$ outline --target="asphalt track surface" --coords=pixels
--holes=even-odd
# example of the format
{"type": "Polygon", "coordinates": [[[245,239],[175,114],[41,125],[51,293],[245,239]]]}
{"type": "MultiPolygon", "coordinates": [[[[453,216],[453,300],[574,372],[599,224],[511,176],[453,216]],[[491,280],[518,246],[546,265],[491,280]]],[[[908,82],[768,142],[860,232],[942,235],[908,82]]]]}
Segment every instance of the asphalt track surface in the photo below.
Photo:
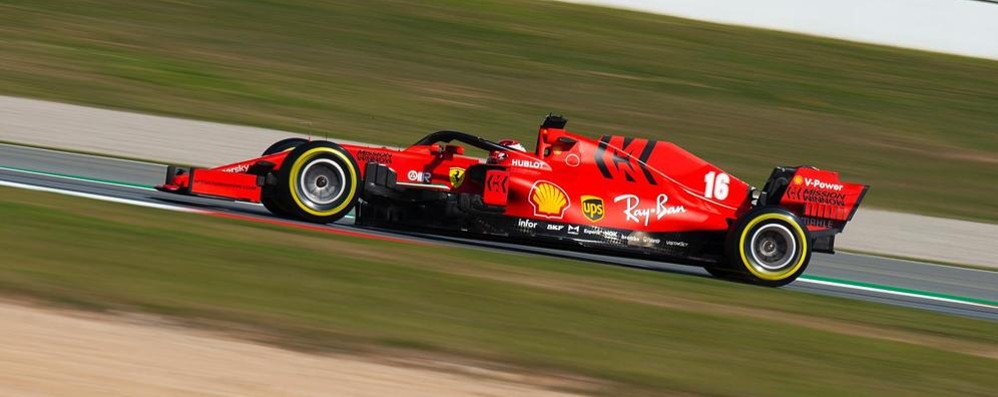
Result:
{"type": "MultiPolygon", "coordinates": [[[[218,215],[285,224],[365,237],[409,241],[425,244],[459,245],[485,250],[499,250],[527,255],[545,255],[577,259],[595,264],[623,266],[704,277],[710,277],[702,269],[670,263],[497,242],[369,229],[352,225],[352,218],[346,218],[338,224],[317,225],[275,218],[260,205],[163,193],[149,188],[162,182],[165,175],[165,165],[0,144],[0,186],[42,189],[92,198],[213,213],[218,215]]],[[[897,305],[998,321],[998,272],[948,266],[840,252],[835,255],[815,254],[807,271],[798,281],[784,288],[812,293],[897,305]]]]}

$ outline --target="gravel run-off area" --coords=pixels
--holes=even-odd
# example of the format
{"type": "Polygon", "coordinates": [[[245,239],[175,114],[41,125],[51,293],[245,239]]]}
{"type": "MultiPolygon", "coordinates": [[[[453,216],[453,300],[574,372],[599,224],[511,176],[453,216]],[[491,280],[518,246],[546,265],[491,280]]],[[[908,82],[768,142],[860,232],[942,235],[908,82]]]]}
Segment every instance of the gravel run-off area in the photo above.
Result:
{"type": "Polygon", "coordinates": [[[192,396],[287,397],[326,396],[375,397],[390,396],[413,397],[509,397],[513,396],[568,397],[575,395],[528,385],[530,376],[429,361],[407,365],[349,356],[308,354],[242,341],[171,325],[151,316],[97,314],[37,307],[0,301],[0,352],[0,395],[25,397],[42,396],[106,397],[119,396],[192,396]]]}

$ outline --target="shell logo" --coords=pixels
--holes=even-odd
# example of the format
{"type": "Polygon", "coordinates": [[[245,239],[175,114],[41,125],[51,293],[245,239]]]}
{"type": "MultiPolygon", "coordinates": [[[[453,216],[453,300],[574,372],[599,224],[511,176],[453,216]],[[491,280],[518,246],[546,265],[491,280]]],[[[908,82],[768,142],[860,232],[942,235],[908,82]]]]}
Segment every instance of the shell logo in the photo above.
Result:
{"type": "Polygon", "coordinates": [[[800,185],[804,182],[802,177],[798,175],[793,178],[793,183],[796,185],[800,185]]]}
{"type": "Polygon", "coordinates": [[[529,194],[529,201],[533,207],[535,216],[556,219],[561,219],[564,215],[565,211],[570,207],[570,201],[565,191],[561,188],[553,183],[546,181],[537,181],[532,187],[529,194]]]}

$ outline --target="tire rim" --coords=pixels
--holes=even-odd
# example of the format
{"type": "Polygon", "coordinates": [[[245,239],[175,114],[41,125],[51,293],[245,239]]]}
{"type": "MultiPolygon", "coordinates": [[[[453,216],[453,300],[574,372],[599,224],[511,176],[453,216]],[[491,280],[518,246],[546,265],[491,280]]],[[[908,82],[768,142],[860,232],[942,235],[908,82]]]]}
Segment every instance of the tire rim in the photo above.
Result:
{"type": "Polygon", "coordinates": [[[338,163],[328,159],[318,159],[307,165],[300,175],[298,183],[298,191],[311,203],[318,206],[326,206],[333,203],[341,197],[345,190],[343,187],[346,177],[342,168],[338,163]]]}
{"type": "Polygon", "coordinates": [[[772,273],[783,270],[791,265],[797,253],[797,241],[792,232],[782,224],[771,223],[759,227],[753,235],[750,244],[750,252],[753,260],[751,265],[758,271],[772,273]]]}

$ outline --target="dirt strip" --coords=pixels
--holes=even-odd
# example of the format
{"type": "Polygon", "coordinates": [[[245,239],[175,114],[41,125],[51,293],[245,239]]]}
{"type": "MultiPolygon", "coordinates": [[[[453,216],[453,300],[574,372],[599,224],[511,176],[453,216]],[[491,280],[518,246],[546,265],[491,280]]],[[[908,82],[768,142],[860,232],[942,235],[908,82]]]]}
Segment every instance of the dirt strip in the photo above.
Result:
{"type": "MultiPolygon", "coordinates": [[[[20,98],[0,96],[0,140],[5,141],[155,160],[171,163],[199,165],[216,165],[237,161],[255,155],[274,142],[295,134],[275,130],[147,115],[20,98]]],[[[836,242],[836,247],[905,257],[988,266],[998,268],[998,247],[993,240],[998,234],[998,225],[930,217],[877,210],[866,207],[860,209],[854,220],[836,242]]]]}
{"type": "Polygon", "coordinates": [[[569,397],[574,395],[524,385],[526,376],[482,370],[485,376],[475,376],[470,369],[445,372],[422,368],[392,365],[350,357],[313,355],[254,344],[157,323],[153,319],[119,317],[33,307],[10,303],[0,304],[0,376],[0,396],[71,396],[76,397],[99,396],[199,396],[280,397],[303,396],[384,397],[516,396],[569,397]]]}

